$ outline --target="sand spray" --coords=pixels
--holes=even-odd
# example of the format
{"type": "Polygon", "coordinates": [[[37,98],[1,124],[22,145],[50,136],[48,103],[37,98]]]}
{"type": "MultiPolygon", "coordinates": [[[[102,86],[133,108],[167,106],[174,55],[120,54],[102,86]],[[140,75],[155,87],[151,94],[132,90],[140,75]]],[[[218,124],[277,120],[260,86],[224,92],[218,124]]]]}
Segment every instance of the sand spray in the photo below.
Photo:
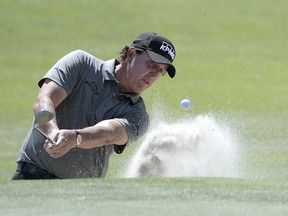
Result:
{"type": "Polygon", "coordinates": [[[131,159],[125,172],[124,177],[132,178],[137,177],[147,177],[151,176],[160,177],[238,177],[237,162],[239,158],[237,141],[237,137],[228,125],[219,122],[210,114],[206,114],[194,116],[190,116],[184,115],[180,118],[171,122],[166,122],[161,114],[159,113],[153,115],[150,129],[142,141],[138,149],[131,159]]]}

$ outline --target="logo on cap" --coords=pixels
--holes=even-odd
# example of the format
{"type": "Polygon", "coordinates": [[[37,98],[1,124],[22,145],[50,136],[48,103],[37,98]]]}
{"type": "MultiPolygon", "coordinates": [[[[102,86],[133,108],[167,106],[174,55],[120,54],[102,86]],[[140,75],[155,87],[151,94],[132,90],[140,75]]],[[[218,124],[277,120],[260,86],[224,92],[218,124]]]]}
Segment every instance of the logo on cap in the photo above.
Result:
{"type": "Polygon", "coordinates": [[[164,52],[167,52],[170,56],[173,61],[175,57],[175,53],[173,48],[172,45],[171,45],[168,43],[164,41],[163,41],[161,46],[160,49],[161,50],[164,52]]]}

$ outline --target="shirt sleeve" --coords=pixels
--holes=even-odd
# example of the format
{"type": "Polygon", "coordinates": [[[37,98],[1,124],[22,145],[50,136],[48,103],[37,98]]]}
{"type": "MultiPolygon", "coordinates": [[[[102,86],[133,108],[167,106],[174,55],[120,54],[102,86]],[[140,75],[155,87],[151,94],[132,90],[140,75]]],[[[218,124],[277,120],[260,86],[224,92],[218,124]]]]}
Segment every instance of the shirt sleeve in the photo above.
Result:
{"type": "Polygon", "coordinates": [[[85,58],[86,54],[84,51],[80,50],[76,50],[66,55],[59,60],[47,73],[38,83],[39,88],[43,85],[45,79],[47,78],[52,80],[65,89],[65,90],[69,95],[71,93],[74,87],[81,78],[81,75],[83,72],[88,58],[85,58]]]}
{"type": "Polygon", "coordinates": [[[114,151],[119,154],[123,152],[124,149],[128,144],[136,141],[146,133],[148,129],[149,125],[149,116],[146,111],[144,103],[142,98],[139,98],[138,102],[137,103],[133,105],[133,109],[126,113],[123,117],[124,118],[116,118],[125,129],[128,135],[128,141],[126,145],[114,145],[114,151]]]}

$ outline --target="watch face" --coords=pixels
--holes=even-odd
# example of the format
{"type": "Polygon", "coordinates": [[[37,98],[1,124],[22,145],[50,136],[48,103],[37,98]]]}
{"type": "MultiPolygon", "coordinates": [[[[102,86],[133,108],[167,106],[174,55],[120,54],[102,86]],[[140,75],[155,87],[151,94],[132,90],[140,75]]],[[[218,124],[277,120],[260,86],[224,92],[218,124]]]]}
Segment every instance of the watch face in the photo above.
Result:
{"type": "Polygon", "coordinates": [[[82,137],[79,133],[78,131],[77,136],[77,138],[76,143],[78,147],[82,142],[82,137]]]}

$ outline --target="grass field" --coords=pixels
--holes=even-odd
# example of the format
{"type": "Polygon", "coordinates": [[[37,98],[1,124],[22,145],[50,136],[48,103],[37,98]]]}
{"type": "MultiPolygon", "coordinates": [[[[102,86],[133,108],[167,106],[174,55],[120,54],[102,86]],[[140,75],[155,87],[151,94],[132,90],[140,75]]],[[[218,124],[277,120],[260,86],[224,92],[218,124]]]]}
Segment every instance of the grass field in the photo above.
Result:
{"type": "Polygon", "coordinates": [[[154,1],[150,0],[140,1],[124,0],[120,2],[110,0],[100,3],[96,1],[78,0],[49,1],[35,0],[16,1],[0,0],[0,94],[1,98],[0,115],[0,201],[1,215],[92,215],[262,215],[288,215],[288,151],[287,142],[288,102],[287,85],[288,81],[287,64],[288,51],[287,38],[288,31],[287,12],[288,6],[286,0],[241,0],[185,0],[176,2],[168,0],[154,1]],[[175,65],[177,69],[177,76],[173,80],[165,77],[143,94],[149,112],[153,118],[155,109],[163,111],[170,121],[177,120],[186,115],[195,116],[210,112],[220,121],[228,125],[237,135],[241,156],[239,171],[239,178],[157,178],[125,179],[121,178],[121,173],[140,142],[130,147],[122,156],[113,155],[107,179],[95,179],[55,181],[37,181],[13,182],[9,180],[15,169],[15,164],[21,144],[32,122],[32,106],[38,91],[37,82],[60,57],[75,49],[82,49],[104,59],[114,58],[123,46],[130,43],[142,31],[155,31],[167,36],[175,43],[177,54],[175,65]],[[193,102],[192,109],[185,115],[179,106],[180,101],[187,97],[193,102]]]}
{"type": "Polygon", "coordinates": [[[156,215],[226,215],[287,215],[288,211],[284,204],[288,202],[287,193],[287,182],[281,185],[277,184],[272,187],[270,182],[223,179],[203,179],[192,178],[188,179],[140,179],[126,180],[122,179],[94,180],[79,180],[24,182],[17,184],[11,182],[7,184],[1,199],[1,214],[6,215],[80,215],[156,215]],[[21,194],[15,192],[21,190],[21,194]],[[15,190],[10,190],[11,186],[15,190]]]}

